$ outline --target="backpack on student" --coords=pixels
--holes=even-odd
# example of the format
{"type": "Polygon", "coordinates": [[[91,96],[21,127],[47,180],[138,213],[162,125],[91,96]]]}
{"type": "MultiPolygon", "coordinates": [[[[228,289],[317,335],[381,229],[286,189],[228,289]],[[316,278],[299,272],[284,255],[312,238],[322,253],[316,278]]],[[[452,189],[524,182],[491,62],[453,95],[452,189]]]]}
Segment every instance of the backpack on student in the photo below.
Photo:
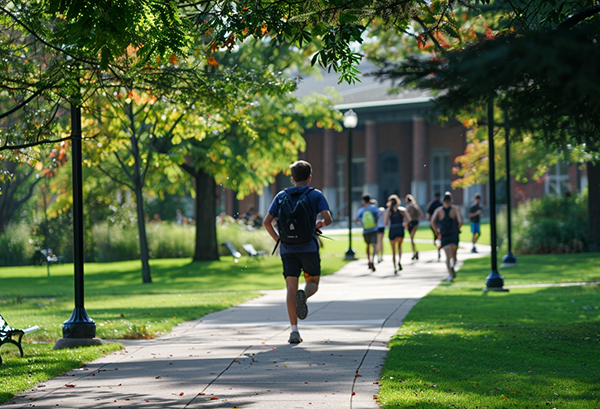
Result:
{"type": "Polygon", "coordinates": [[[284,194],[280,202],[278,215],[277,226],[281,242],[288,244],[301,244],[310,242],[313,239],[316,228],[311,212],[311,207],[307,196],[314,188],[310,187],[301,192],[288,193],[288,189],[284,190],[284,194]],[[297,202],[292,199],[299,195],[297,202]]]}
{"type": "Polygon", "coordinates": [[[361,221],[364,229],[368,230],[371,229],[375,228],[377,226],[377,222],[373,213],[368,209],[363,212],[363,213],[361,217],[361,221]]]}

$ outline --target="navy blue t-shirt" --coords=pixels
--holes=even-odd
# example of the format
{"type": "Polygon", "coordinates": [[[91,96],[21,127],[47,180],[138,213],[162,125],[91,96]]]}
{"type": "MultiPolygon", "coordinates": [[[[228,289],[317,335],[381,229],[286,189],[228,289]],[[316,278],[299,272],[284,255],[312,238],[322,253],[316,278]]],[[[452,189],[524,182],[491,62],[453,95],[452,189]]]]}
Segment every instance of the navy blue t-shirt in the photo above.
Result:
{"type": "MultiPolygon", "coordinates": [[[[311,209],[312,225],[316,224],[317,216],[320,213],[325,210],[330,210],[328,203],[321,191],[314,189],[306,196],[308,200],[311,209]]],[[[297,244],[288,244],[281,242],[280,254],[293,253],[315,252],[319,250],[318,242],[316,233],[315,232],[314,239],[307,243],[297,244]]],[[[269,211],[276,219],[278,214],[281,201],[286,192],[280,191],[275,197],[269,208],[269,211]]],[[[302,186],[298,187],[292,187],[287,189],[290,194],[297,192],[302,192],[310,187],[307,186],[302,186]]],[[[295,197],[299,198],[299,195],[295,197]]]]}

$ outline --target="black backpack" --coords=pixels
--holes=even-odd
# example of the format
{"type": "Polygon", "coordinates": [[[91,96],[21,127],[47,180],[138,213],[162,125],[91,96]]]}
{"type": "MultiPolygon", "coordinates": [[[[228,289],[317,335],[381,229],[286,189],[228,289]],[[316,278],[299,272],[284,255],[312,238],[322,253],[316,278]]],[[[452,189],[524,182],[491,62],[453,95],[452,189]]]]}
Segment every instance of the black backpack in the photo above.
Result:
{"type": "Polygon", "coordinates": [[[312,215],[311,207],[307,196],[314,188],[310,187],[301,193],[299,192],[289,193],[288,189],[284,190],[284,194],[280,203],[278,215],[277,226],[281,242],[288,244],[300,244],[310,242],[313,238],[316,229],[312,215]],[[299,196],[296,202],[292,198],[299,196]]]}

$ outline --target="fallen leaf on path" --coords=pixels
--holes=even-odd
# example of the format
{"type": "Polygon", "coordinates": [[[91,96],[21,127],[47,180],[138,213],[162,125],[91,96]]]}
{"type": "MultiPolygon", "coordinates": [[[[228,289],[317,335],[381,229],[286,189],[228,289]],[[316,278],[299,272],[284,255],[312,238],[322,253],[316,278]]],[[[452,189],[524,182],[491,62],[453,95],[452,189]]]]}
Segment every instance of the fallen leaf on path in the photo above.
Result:
{"type": "Polygon", "coordinates": [[[75,387],[75,385],[71,384],[67,384],[64,386],[69,387],[75,387]]]}
{"type": "Polygon", "coordinates": [[[218,400],[219,398],[214,396],[209,399],[213,400],[218,400]]]}

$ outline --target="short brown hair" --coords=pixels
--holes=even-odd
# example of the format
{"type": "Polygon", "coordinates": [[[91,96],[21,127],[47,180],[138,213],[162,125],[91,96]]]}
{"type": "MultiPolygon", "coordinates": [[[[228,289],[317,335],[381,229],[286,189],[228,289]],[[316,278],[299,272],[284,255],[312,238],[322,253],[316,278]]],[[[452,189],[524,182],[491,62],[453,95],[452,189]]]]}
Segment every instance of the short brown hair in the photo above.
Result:
{"type": "Polygon", "coordinates": [[[312,172],[312,167],[309,162],[303,160],[299,160],[290,165],[290,168],[293,179],[297,182],[303,182],[307,180],[311,176],[312,172]]]}

